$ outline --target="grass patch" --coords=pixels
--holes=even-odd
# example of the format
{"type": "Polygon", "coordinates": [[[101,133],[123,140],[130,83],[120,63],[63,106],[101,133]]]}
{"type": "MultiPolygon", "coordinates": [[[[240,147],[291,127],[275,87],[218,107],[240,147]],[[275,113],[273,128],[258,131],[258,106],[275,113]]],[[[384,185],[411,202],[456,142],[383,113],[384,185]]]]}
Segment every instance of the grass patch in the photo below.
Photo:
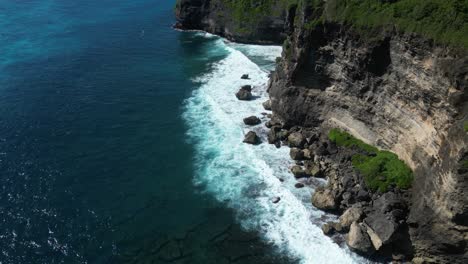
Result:
{"type": "Polygon", "coordinates": [[[465,121],[463,127],[465,132],[468,132],[468,121],[465,121]]]}
{"type": "Polygon", "coordinates": [[[378,190],[385,193],[392,184],[402,189],[406,189],[410,187],[413,180],[413,174],[411,170],[403,161],[399,159],[397,155],[391,152],[378,150],[376,147],[369,145],[347,133],[336,129],[332,129],[329,134],[329,139],[339,146],[351,148],[354,147],[361,151],[366,152],[366,154],[355,154],[352,158],[352,164],[364,177],[366,185],[368,188],[374,191],[378,190]]]}

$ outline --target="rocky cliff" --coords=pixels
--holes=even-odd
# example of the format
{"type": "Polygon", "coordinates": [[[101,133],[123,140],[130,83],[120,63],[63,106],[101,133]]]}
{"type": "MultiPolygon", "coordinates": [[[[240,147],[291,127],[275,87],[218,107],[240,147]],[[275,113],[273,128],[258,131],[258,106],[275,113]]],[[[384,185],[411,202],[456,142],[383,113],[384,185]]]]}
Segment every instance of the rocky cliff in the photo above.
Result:
{"type": "MultiPolygon", "coordinates": [[[[330,18],[337,1],[301,1],[297,4],[276,6],[278,15],[262,17],[247,34],[244,30],[238,31],[229,19],[232,14],[226,7],[226,1],[181,1],[178,5],[177,13],[179,21],[184,28],[198,28],[246,42],[279,42],[287,35],[283,48],[283,54],[271,79],[269,90],[275,122],[282,128],[287,129],[296,126],[314,129],[326,134],[331,128],[341,128],[366,143],[395,153],[414,171],[413,187],[403,195],[409,209],[404,221],[409,237],[412,261],[422,263],[467,263],[468,221],[468,136],[463,124],[468,116],[468,58],[465,46],[432,40],[431,37],[400,30],[397,26],[390,27],[358,28],[348,21],[330,18]]],[[[334,202],[340,203],[343,199],[343,192],[336,192],[343,187],[335,174],[329,178],[335,185],[329,185],[324,193],[335,193],[334,202]]],[[[366,228],[374,219],[352,224],[352,234],[361,234],[358,228],[366,228]]],[[[386,204],[390,198],[378,193],[370,203],[386,204]]],[[[389,5],[397,1],[376,1],[389,5]]],[[[372,232],[367,232],[372,240],[372,232]]]]}
{"type": "Polygon", "coordinates": [[[176,15],[178,22],[175,27],[189,30],[193,29],[198,30],[202,30],[225,37],[234,41],[246,43],[269,44],[274,44],[282,43],[286,36],[284,29],[286,18],[287,1],[264,1],[256,3],[249,1],[211,0],[178,0],[176,6],[176,15]]]}

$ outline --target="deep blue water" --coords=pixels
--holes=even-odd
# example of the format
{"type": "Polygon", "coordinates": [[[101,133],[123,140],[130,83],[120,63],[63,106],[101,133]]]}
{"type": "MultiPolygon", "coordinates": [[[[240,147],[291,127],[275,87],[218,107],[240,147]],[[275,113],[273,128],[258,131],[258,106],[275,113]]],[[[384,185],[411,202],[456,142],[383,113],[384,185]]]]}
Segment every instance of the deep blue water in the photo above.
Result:
{"type": "Polygon", "coordinates": [[[210,71],[211,63],[227,56],[224,52],[214,53],[207,59],[213,40],[172,30],[174,1],[153,0],[99,0],[36,0],[18,1],[0,0],[0,225],[0,263],[290,263],[260,239],[256,233],[243,231],[236,220],[235,213],[193,182],[196,158],[193,143],[187,136],[187,123],[182,117],[185,101],[197,87],[191,78],[210,71]]]}

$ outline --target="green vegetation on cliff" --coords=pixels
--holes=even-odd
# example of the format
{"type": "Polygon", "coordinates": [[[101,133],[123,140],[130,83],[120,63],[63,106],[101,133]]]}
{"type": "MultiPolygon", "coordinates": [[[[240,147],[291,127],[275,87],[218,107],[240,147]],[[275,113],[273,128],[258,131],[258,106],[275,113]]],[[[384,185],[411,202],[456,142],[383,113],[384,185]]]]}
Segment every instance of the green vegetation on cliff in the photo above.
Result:
{"type": "Polygon", "coordinates": [[[334,21],[347,23],[358,29],[369,29],[394,27],[398,30],[405,32],[413,32],[442,43],[468,47],[468,0],[327,0],[325,15],[327,19],[334,21]]]}
{"type": "Polygon", "coordinates": [[[364,177],[367,187],[374,191],[377,190],[385,192],[391,184],[403,189],[410,188],[413,178],[413,174],[411,170],[403,161],[399,159],[397,155],[391,152],[378,150],[376,147],[369,145],[347,133],[333,128],[329,133],[329,139],[339,146],[351,148],[356,148],[360,151],[367,153],[365,154],[355,154],[352,158],[352,164],[364,177]]]}

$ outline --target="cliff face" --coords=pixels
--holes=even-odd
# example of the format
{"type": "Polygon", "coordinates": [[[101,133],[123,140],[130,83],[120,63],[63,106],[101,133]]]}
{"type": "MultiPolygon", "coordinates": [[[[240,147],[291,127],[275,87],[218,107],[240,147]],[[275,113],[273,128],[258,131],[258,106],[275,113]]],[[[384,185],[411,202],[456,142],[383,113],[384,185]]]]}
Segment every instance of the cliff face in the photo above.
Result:
{"type": "Polygon", "coordinates": [[[414,170],[415,176],[413,185],[409,220],[411,239],[417,255],[426,256],[438,262],[456,263],[466,251],[467,234],[468,198],[464,193],[467,189],[467,174],[463,164],[468,148],[468,137],[463,129],[463,121],[467,115],[467,57],[461,53],[447,47],[435,45],[416,36],[397,33],[393,31],[377,33],[377,38],[370,41],[363,40],[359,34],[343,25],[328,23],[309,31],[305,25],[309,19],[310,10],[302,9],[297,12],[296,24],[276,71],[272,78],[269,90],[273,111],[287,126],[298,125],[342,128],[365,142],[394,152],[414,170]]]}
{"type": "Polygon", "coordinates": [[[342,23],[326,22],[311,26],[318,12],[311,7],[303,6],[288,7],[279,17],[270,18],[276,21],[265,35],[260,33],[264,30],[263,24],[253,28],[254,33],[246,35],[237,31],[227,20],[214,17],[215,10],[224,8],[219,1],[181,1],[178,11],[179,22],[186,28],[197,28],[244,41],[254,39],[271,42],[280,41],[283,33],[287,34],[282,57],[270,81],[271,106],[275,116],[285,128],[294,126],[317,127],[325,131],[331,127],[341,128],[367,143],[394,152],[413,169],[415,177],[408,201],[410,208],[407,223],[416,261],[435,263],[462,263],[468,261],[467,247],[468,235],[468,167],[468,136],[462,125],[468,116],[468,57],[465,49],[456,49],[430,41],[413,34],[399,32],[393,29],[371,32],[372,39],[342,23]]]}
{"type": "Polygon", "coordinates": [[[272,3],[253,5],[242,5],[240,1],[212,0],[178,0],[176,7],[177,27],[184,29],[191,29],[202,30],[222,36],[234,41],[247,43],[270,44],[277,44],[282,43],[286,36],[284,29],[286,21],[286,6],[285,1],[268,1],[272,3]]]}

